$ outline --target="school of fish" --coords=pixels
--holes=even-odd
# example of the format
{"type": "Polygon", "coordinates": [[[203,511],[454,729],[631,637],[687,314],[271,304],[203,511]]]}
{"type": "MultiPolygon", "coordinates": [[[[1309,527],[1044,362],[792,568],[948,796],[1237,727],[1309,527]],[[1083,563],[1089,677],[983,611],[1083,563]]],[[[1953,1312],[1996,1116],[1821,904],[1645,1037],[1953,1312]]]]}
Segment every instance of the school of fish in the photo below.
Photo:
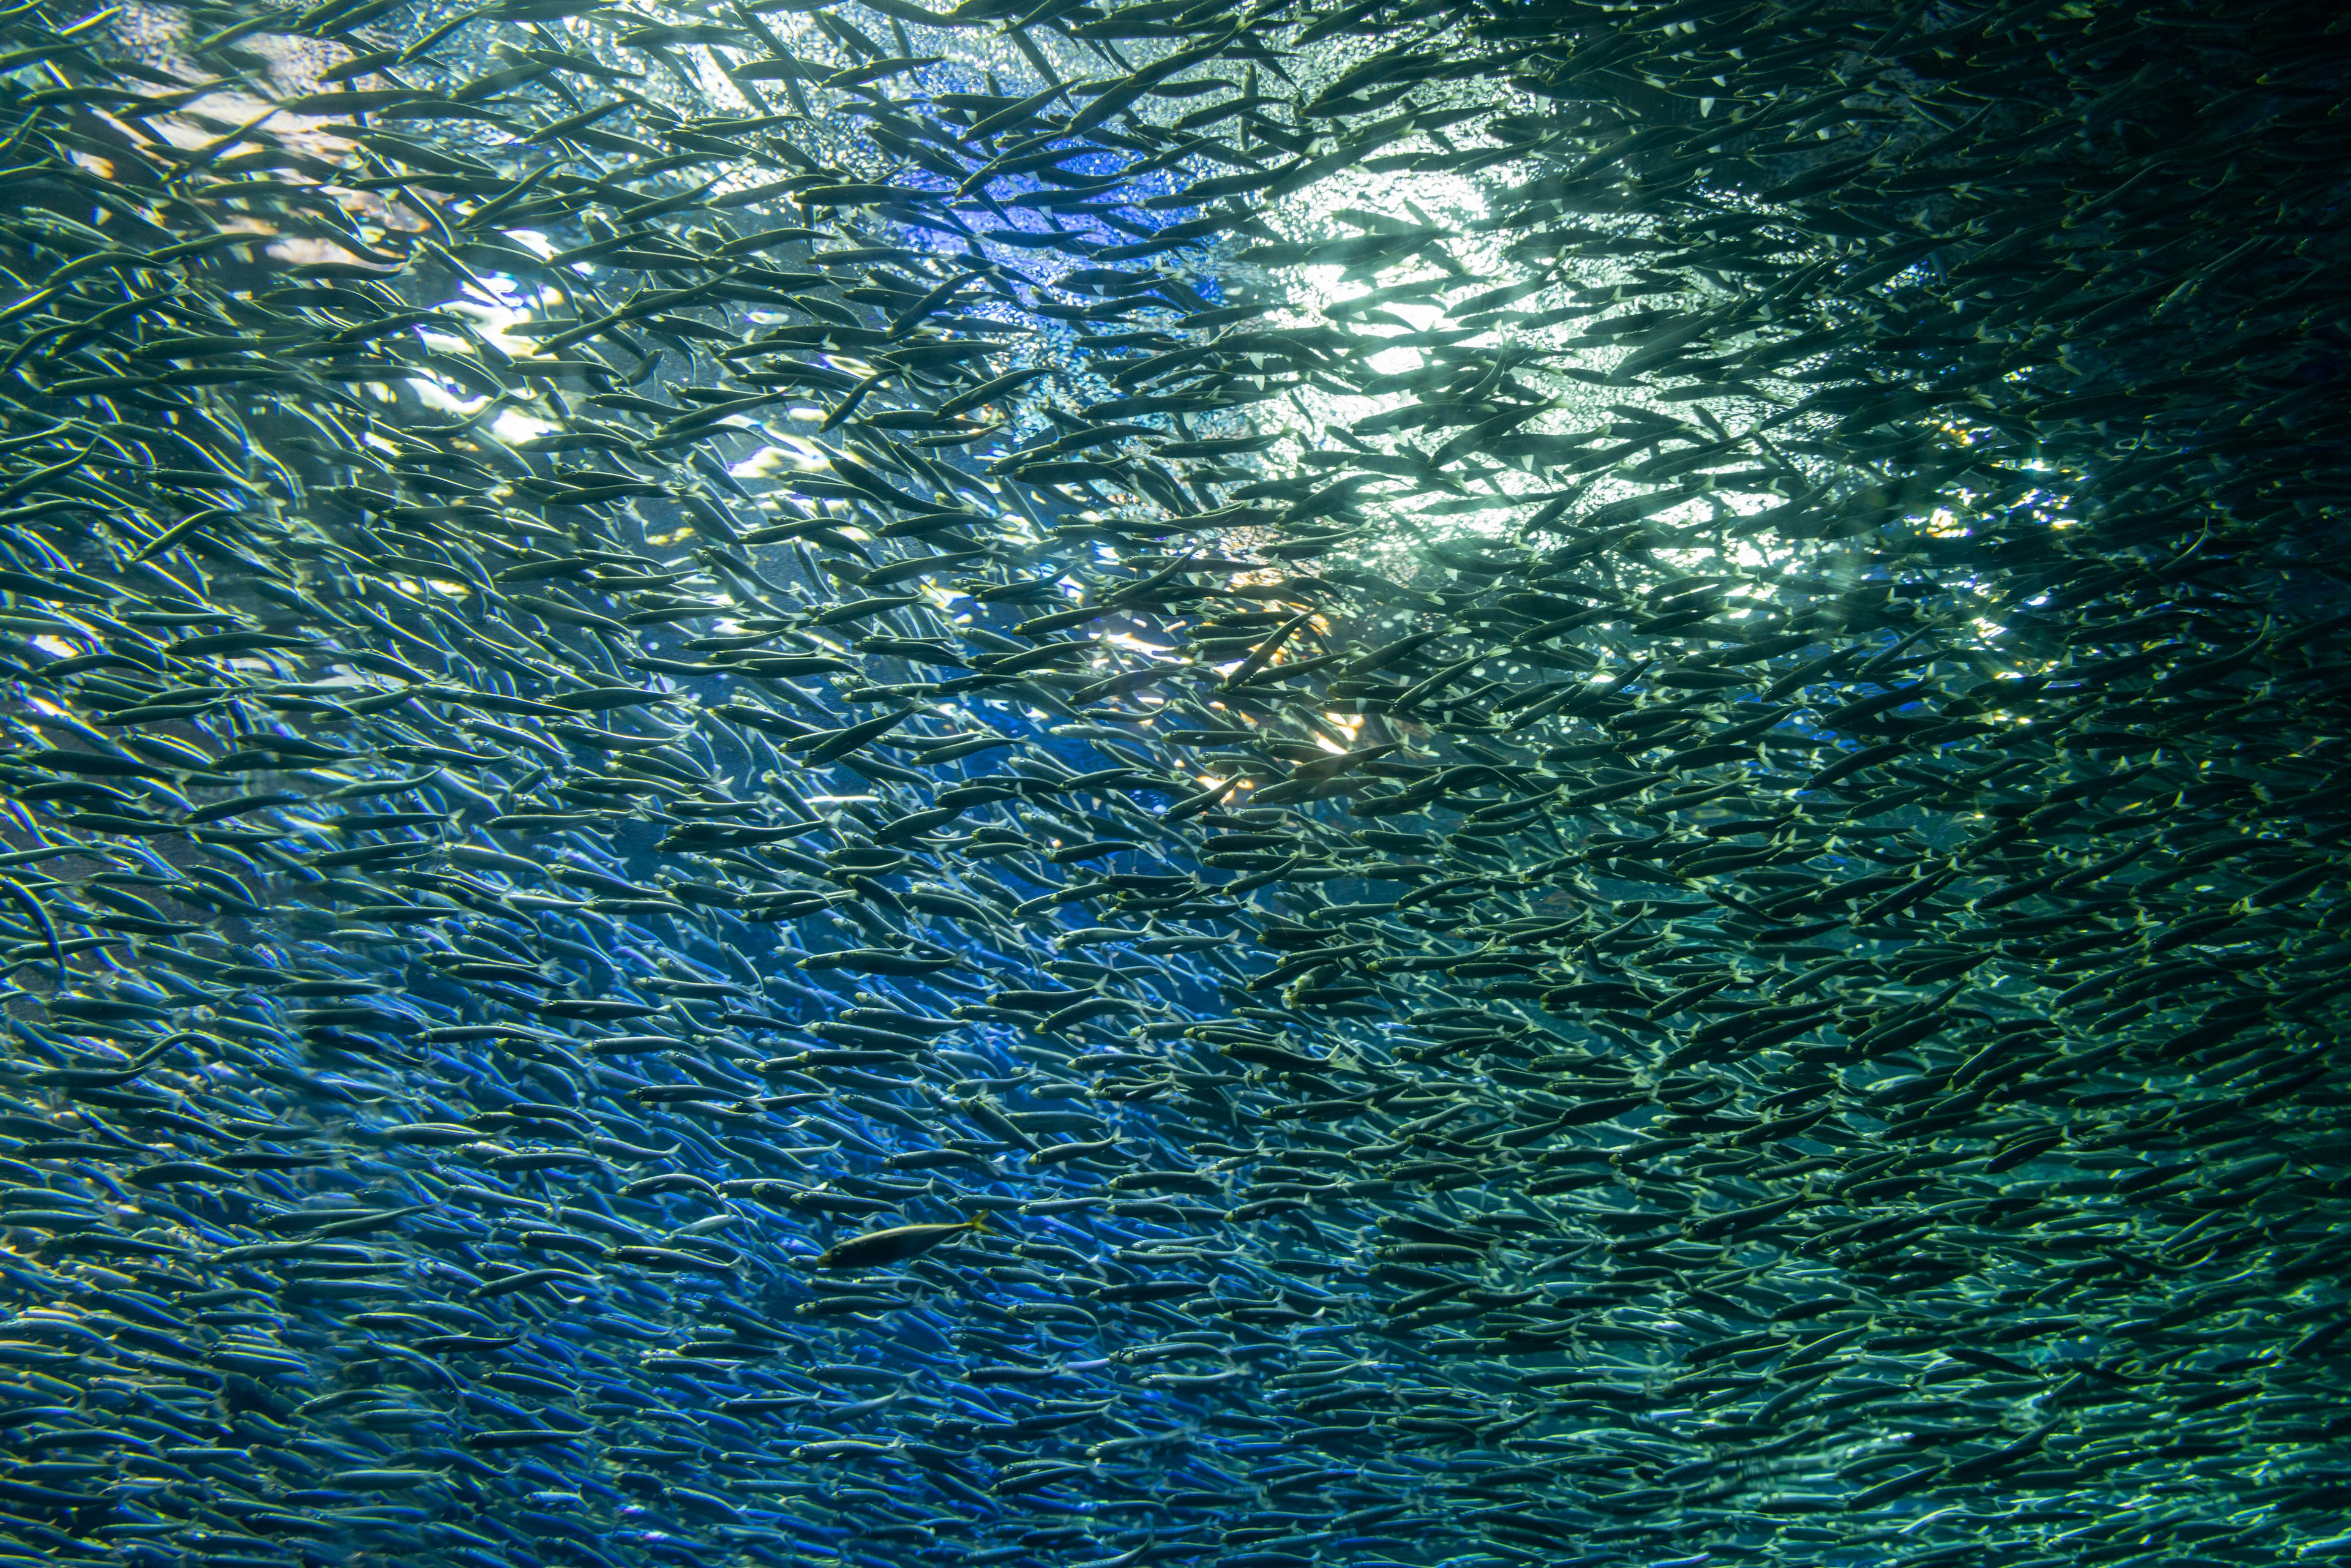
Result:
{"type": "Polygon", "coordinates": [[[1358,1568],[2274,1564],[2351,1560],[2351,593],[2343,494],[2351,466],[2351,23],[2331,6],[2177,0],[961,0],[17,3],[0,14],[0,1568],[722,1566],[1358,1568]]]}

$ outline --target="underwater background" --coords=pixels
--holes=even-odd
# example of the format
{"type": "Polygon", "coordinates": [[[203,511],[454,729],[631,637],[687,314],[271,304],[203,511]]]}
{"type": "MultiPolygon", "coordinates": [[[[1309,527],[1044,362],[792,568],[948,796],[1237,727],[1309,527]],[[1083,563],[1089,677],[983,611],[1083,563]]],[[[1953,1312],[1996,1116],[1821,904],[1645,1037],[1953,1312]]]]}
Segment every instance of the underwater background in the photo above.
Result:
{"type": "Polygon", "coordinates": [[[1023,1564],[1252,1568],[2322,1563],[2351,1557],[2351,1068],[2345,225],[2346,19],[2321,5],[1258,0],[126,5],[21,3],[0,32],[0,1563],[214,1568],[1023,1564]]]}

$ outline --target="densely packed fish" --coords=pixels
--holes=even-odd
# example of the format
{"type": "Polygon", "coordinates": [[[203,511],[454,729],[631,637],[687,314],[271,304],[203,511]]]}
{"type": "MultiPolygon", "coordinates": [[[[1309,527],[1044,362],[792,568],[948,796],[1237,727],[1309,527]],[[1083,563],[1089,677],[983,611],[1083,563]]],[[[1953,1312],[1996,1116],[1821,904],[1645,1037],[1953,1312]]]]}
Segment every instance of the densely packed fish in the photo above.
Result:
{"type": "Polygon", "coordinates": [[[737,3],[57,6],[0,12],[0,592],[7,1019],[0,1089],[0,1532],[6,1563],[247,1568],[356,1563],[1146,1564],[2268,1563],[2351,1557],[2351,1178],[2345,577],[2346,24],[2311,4],[1488,0],[737,3]]]}

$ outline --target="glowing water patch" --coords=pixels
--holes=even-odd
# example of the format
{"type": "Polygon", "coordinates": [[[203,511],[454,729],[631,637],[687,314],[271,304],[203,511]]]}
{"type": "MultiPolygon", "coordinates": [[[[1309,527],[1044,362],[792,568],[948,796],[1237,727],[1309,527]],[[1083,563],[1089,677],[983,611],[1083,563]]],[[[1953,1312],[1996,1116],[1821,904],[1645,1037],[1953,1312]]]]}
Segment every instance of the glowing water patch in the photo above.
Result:
{"type": "Polygon", "coordinates": [[[489,433],[507,444],[515,445],[545,434],[555,433],[559,428],[557,424],[536,417],[519,409],[507,408],[488,423],[489,433]]]}

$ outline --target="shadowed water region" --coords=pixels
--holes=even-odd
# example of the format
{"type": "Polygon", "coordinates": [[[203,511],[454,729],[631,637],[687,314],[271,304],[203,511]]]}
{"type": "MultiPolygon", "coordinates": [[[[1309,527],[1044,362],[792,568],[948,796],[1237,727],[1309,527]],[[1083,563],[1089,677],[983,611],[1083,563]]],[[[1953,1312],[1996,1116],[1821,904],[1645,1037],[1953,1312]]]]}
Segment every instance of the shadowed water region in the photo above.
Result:
{"type": "Polygon", "coordinates": [[[23,0],[0,23],[0,1568],[1563,1568],[2266,1565],[2351,1558],[2351,1103],[2346,424],[2345,18],[2324,5],[1931,0],[1142,0],[78,5],[23,0]]]}

